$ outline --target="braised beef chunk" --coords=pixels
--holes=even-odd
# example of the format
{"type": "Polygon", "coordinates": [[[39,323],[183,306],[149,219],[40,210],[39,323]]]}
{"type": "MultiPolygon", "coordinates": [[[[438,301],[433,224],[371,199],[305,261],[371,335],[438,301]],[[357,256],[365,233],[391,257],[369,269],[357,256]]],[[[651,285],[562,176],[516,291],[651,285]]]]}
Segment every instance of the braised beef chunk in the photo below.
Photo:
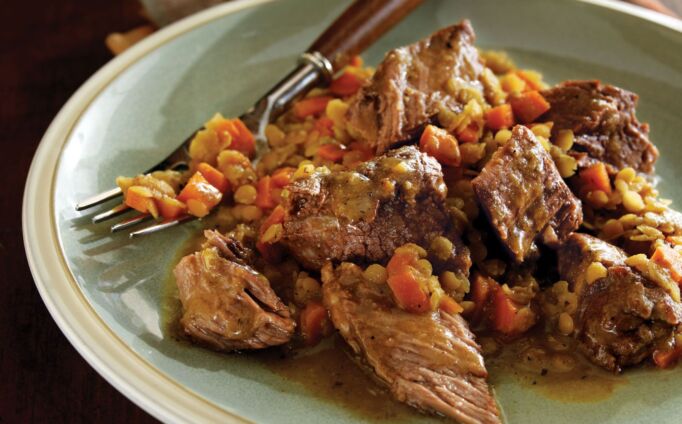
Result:
{"type": "Polygon", "coordinates": [[[558,270],[561,278],[569,282],[571,289],[576,292],[580,292],[585,283],[586,273],[587,268],[594,262],[599,262],[607,268],[614,266],[625,266],[625,262],[627,255],[622,250],[615,246],[598,238],[585,234],[579,233],[575,233],[570,235],[558,251],[558,270]]]}
{"type": "Polygon", "coordinates": [[[609,370],[618,372],[624,367],[638,364],[651,356],[656,348],[673,343],[674,334],[682,319],[682,305],[661,288],[625,264],[626,256],[624,252],[604,241],[584,234],[572,234],[558,253],[560,275],[578,295],[578,305],[575,315],[575,334],[581,349],[591,361],[609,370]],[[590,284],[586,282],[585,271],[594,262],[599,262],[607,268],[607,276],[590,284]]]}
{"type": "Polygon", "coordinates": [[[648,125],[640,123],[635,116],[635,112],[638,96],[626,90],[596,81],[567,81],[542,92],[543,96],[551,103],[551,108],[541,119],[554,122],[553,132],[563,129],[572,129],[575,135],[574,150],[587,153],[590,157],[607,163],[613,172],[628,166],[642,172],[651,173],[659,154],[657,149],[648,139],[648,125]]]}
{"type": "Polygon", "coordinates": [[[395,398],[427,412],[441,414],[463,423],[500,423],[496,405],[485,380],[487,374],[479,348],[464,319],[459,315],[453,315],[440,311],[422,314],[412,314],[397,308],[391,298],[387,285],[372,284],[363,280],[361,268],[353,264],[343,262],[335,271],[330,263],[322,269],[323,291],[323,300],[330,313],[333,324],[371,372],[388,387],[395,398]]]}
{"type": "Polygon", "coordinates": [[[350,100],[350,107],[347,113],[349,131],[354,137],[370,146],[380,154],[400,142],[411,138],[442,108],[457,112],[462,110],[464,104],[448,86],[450,79],[483,93],[483,85],[479,80],[485,69],[474,46],[475,34],[469,22],[464,21],[459,24],[440,30],[429,37],[413,44],[390,51],[378,67],[370,82],[350,100]]]}
{"type": "Polygon", "coordinates": [[[174,272],[183,309],[183,314],[180,323],[186,334],[197,342],[217,350],[226,351],[245,349],[258,349],[287,343],[293,335],[295,324],[288,309],[272,290],[267,279],[246,265],[241,254],[244,250],[237,243],[213,231],[207,231],[206,235],[209,240],[209,247],[183,258],[175,268],[174,272]]]}
{"type": "Polygon", "coordinates": [[[534,243],[539,237],[545,244],[556,245],[566,238],[570,232],[578,228],[582,221],[582,211],[580,202],[571,192],[560,176],[552,159],[531,131],[523,126],[515,126],[509,141],[501,148],[497,150],[478,176],[472,182],[475,193],[482,208],[499,238],[517,262],[522,262],[535,247],[534,243]]]}
{"type": "MultiPolygon", "coordinates": [[[[374,262],[386,262],[397,247],[409,242],[425,245],[435,236],[448,233],[451,221],[445,205],[446,189],[439,163],[413,146],[407,146],[388,153],[364,164],[354,171],[317,172],[310,176],[296,180],[288,186],[289,195],[284,202],[285,213],[283,243],[297,260],[310,269],[320,269],[328,259],[335,262],[356,260],[374,262]]],[[[470,263],[468,251],[457,237],[452,237],[456,248],[455,256],[462,262],[470,263]]]]}

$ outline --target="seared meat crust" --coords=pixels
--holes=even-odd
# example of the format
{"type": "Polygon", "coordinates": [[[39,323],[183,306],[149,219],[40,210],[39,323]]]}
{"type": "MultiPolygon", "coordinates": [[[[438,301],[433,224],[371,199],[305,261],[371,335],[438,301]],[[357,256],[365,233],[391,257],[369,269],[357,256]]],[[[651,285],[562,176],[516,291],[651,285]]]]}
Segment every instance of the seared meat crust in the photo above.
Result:
{"type": "Polygon", "coordinates": [[[429,37],[407,46],[391,50],[378,67],[370,82],[351,99],[347,114],[349,131],[356,138],[365,143],[380,154],[399,143],[411,138],[442,109],[459,112],[466,103],[448,88],[448,82],[454,80],[483,94],[484,86],[480,80],[485,69],[474,46],[475,34],[469,22],[465,20],[459,24],[440,30],[429,37]]]}
{"type": "Polygon", "coordinates": [[[590,158],[605,162],[614,173],[625,167],[631,167],[638,171],[652,173],[659,154],[657,149],[648,139],[649,126],[637,120],[635,113],[638,97],[635,93],[597,81],[566,81],[541,93],[549,102],[552,108],[540,119],[554,122],[553,132],[565,129],[573,130],[575,136],[574,150],[585,153],[590,158]]]}
{"type": "Polygon", "coordinates": [[[655,348],[671,343],[678,326],[682,321],[682,305],[672,299],[668,293],[625,264],[626,254],[620,249],[592,236],[576,233],[571,235],[558,252],[560,277],[569,282],[569,287],[578,294],[578,306],[575,316],[576,330],[575,334],[581,349],[592,362],[612,371],[619,372],[623,367],[635,365],[652,356],[655,348]],[[585,280],[586,269],[594,262],[599,262],[607,268],[607,276],[589,285],[585,280]]]}
{"type": "Polygon", "coordinates": [[[582,221],[581,203],[572,193],[561,177],[552,159],[531,131],[523,126],[515,126],[513,130],[511,139],[501,148],[497,150],[478,176],[471,181],[477,198],[496,233],[513,258],[518,262],[523,262],[535,248],[535,242],[539,237],[544,243],[555,247],[573,231],[579,227],[582,221]]]}
{"type": "MultiPolygon", "coordinates": [[[[448,234],[451,220],[445,205],[446,189],[439,163],[412,145],[395,150],[364,164],[355,171],[333,172],[328,174],[316,173],[309,177],[298,179],[288,186],[289,195],[284,203],[285,214],[283,243],[297,260],[310,269],[320,269],[328,259],[336,262],[349,261],[386,262],[397,247],[409,242],[425,245],[435,236],[448,234]]],[[[460,265],[470,265],[468,250],[456,235],[451,235],[455,248],[453,254],[454,262],[460,265]]]]}

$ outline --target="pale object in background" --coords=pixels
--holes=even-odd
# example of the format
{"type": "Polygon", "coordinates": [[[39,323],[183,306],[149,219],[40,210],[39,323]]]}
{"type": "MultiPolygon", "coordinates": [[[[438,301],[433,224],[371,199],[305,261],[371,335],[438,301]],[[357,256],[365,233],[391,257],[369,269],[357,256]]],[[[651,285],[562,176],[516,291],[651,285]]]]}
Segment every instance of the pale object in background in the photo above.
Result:
{"type": "MultiPolygon", "coordinates": [[[[144,15],[157,27],[161,27],[204,9],[229,0],[139,0],[144,8],[144,15]]],[[[144,25],[123,33],[113,33],[107,36],[105,43],[111,52],[116,56],[153,32],[155,28],[151,25],[144,25]]],[[[675,10],[680,11],[681,0],[624,0],[624,1],[674,17],[679,17],[675,10]]]]}
{"type": "Polygon", "coordinates": [[[658,0],[625,0],[628,2],[646,8],[665,14],[670,16],[679,18],[680,16],[676,13],[664,3],[658,0]]]}
{"type": "Polygon", "coordinates": [[[143,25],[123,33],[116,32],[110,34],[105,38],[105,43],[107,47],[114,55],[118,55],[136,43],[152,33],[156,30],[156,27],[152,25],[143,25]]]}
{"type": "Polygon", "coordinates": [[[150,19],[159,27],[167,25],[184,17],[214,5],[224,2],[226,0],[140,0],[146,11],[150,19]]]}

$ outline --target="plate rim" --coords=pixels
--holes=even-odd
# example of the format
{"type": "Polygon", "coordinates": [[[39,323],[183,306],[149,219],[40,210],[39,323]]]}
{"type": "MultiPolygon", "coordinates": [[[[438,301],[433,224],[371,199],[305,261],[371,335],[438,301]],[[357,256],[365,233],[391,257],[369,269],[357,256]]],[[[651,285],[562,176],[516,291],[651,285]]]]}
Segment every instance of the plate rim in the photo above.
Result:
{"type": "MultiPolygon", "coordinates": [[[[221,17],[252,7],[268,3],[274,0],[238,0],[218,5],[176,22],[158,31],[107,63],[81,85],[60,110],[47,129],[34,154],[26,181],[22,204],[22,230],[25,253],[37,289],[52,318],[77,352],[102,376],[123,395],[156,418],[165,422],[229,422],[238,423],[251,422],[237,413],[218,405],[196,393],[160,370],[138,354],[115,333],[96,312],[78,285],[67,265],[56,229],[57,225],[53,199],[56,170],[61,159],[63,149],[74,127],[97,96],[117,77],[136,62],[173,39],[221,17]],[[51,180],[50,190],[45,191],[42,181],[51,180]],[[55,289],[55,275],[60,280],[61,290],[55,289]]],[[[615,0],[578,0],[579,2],[609,9],[645,20],[682,33],[682,20],[671,17],[633,5],[615,0]]]]}

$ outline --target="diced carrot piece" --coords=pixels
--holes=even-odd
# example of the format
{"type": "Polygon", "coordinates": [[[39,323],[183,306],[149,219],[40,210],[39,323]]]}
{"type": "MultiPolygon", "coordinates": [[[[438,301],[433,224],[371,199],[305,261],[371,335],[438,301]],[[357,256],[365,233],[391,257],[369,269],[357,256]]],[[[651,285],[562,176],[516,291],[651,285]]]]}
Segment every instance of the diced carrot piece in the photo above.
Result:
{"type": "Polygon", "coordinates": [[[320,136],[327,136],[329,137],[333,135],[333,121],[328,116],[323,116],[318,119],[315,122],[314,128],[319,132],[320,136]]]}
{"type": "Polygon", "coordinates": [[[293,112],[295,116],[302,119],[308,116],[315,115],[319,115],[325,111],[327,104],[332,98],[328,96],[319,96],[317,97],[312,97],[303,99],[294,104],[293,108],[293,112]]]}
{"type": "Polygon", "coordinates": [[[233,141],[231,148],[240,151],[250,157],[255,153],[255,137],[244,123],[238,117],[232,120],[234,125],[238,131],[238,135],[233,141]]]}
{"type": "Polygon", "coordinates": [[[190,179],[186,185],[182,190],[177,197],[178,200],[186,204],[190,213],[196,216],[204,216],[215,206],[221,202],[222,194],[217,188],[210,184],[204,176],[197,171],[190,179]],[[202,203],[205,207],[206,211],[195,203],[197,202],[202,203]],[[196,202],[190,202],[191,199],[196,202]]]}
{"type": "Polygon", "coordinates": [[[255,205],[262,209],[267,209],[274,208],[277,204],[272,195],[272,189],[273,189],[271,176],[268,175],[263,177],[258,181],[257,186],[257,193],[255,203],[255,205]]]}
{"type": "Polygon", "coordinates": [[[318,302],[312,302],[307,304],[301,313],[300,318],[301,332],[306,345],[311,346],[315,345],[320,342],[325,332],[325,326],[328,320],[328,314],[326,308],[318,302]]]}
{"type": "Polygon", "coordinates": [[[186,213],[187,207],[184,203],[174,198],[166,197],[162,197],[157,203],[159,208],[160,214],[163,218],[171,220],[177,218],[182,215],[186,213]]]}
{"type": "Polygon", "coordinates": [[[474,323],[480,322],[484,315],[484,311],[489,298],[492,291],[497,284],[495,281],[488,277],[485,277],[480,274],[476,273],[471,282],[470,299],[474,304],[474,309],[469,314],[470,320],[474,323]]]}
{"type": "Polygon", "coordinates": [[[230,142],[228,146],[231,149],[239,151],[250,157],[255,153],[255,138],[251,132],[239,118],[235,118],[233,119],[225,119],[215,124],[215,130],[221,139],[229,139],[230,142]]]}
{"type": "Polygon", "coordinates": [[[345,72],[332,81],[329,87],[330,92],[335,95],[343,97],[353,95],[362,86],[363,82],[358,76],[349,72],[345,72]]]}
{"type": "Polygon", "coordinates": [[[532,90],[520,94],[516,96],[512,96],[510,102],[515,116],[521,123],[531,123],[543,114],[550,109],[550,105],[544,97],[536,90],[532,90]]]}
{"type": "Polygon", "coordinates": [[[525,319],[519,313],[522,306],[513,301],[504,291],[501,286],[497,286],[493,298],[493,326],[495,330],[506,335],[517,335],[522,333],[529,329],[536,321],[525,319]]]}
{"type": "Polygon", "coordinates": [[[153,202],[153,194],[151,190],[146,187],[142,186],[132,186],[127,189],[125,200],[125,204],[134,209],[142,213],[148,213],[149,201],[152,200],[153,202]]]}
{"type": "Polygon", "coordinates": [[[279,261],[283,253],[281,246],[262,242],[261,239],[267,229],[274,224],[283,223],[285,216],[285,210],[281,205],[277,205],[267,218],[262,223],[259,230],[259,239],[256,243],[256,248],[265,260],[271,263],[275,263],[279,261]]]}
{"type": "Polygon", "coordinates": [[[329,143],[320,146],[317,151],[317,155],[321,158],[333,162],[340,162],[346,152],[344,148],[336,144],[329,143]]]}
{"type": "Polygon", "coordinates": [[[357,55],[352,57],[349,64],[352,66],[356,67],[360,67],[362,66],[364,62],[361,56],[360,56],[357,55]]]}
{"type": "Polygon", "coordinates": [[[610,195],[612,191],[608,174],[604,163],[602,161],[580,171],[579,175],[581,183],[580,192],[586,192],[600,190],[610,195]]]}
{"type": "Polygon", "coordinates": [[[399,307],[409,312],[416,313],[421,313],[429,311],[430,307],[429,298],[419,283],[418,279],[412,270],[408,268],[401,273],[389,276],[387,282],[399,307]]]}
{"type": "Polygon", "coordinates": [[[440,309],[448,313],[453,315],[461,313],[463,310],[462,306],[458,303],[451,297],[445,293],[441,298],[439,305],[440,309]]]}
{"type": "Polygon", "coordinates": [[[419,144],[420,150],[435,158],[443,164],[453,166],[459,166],[461,162],[461,157],[458,144],[457,139],[445,130],[432,125],[427,125],[420,138],[419,144]]]}
{"type": "Polygon", "coordinates": [[[272,185],[278,188],[282,188],[287,186],[291,181],[292,176],[295,171],[295,169],[291,167],[285,167],[277,169],[271,176],[272,185]]]}
{"type": "Polygon", "coordinates": [[[285,216],[285,210],[281,205],[274,208],[270,215],[266,219],[263,223],[260,228],[261,236],[271,225],[279,223],[283,223],[285,216]]]}
{"type": "Polygon", "coordinates": [[[480,133],[478,124],[472,122],[463,129],[457,132],[457,141],[464,143],[474,143],[478,141],[480,137],[480,133]]]}
{"type": "Polygon", "coordinates": [[[682,255],[672,248],[664,244],[657,247],[651,258],[654,262],[669,270],[672,279],[679,284],[682,283],[682,255]]]}
{"type": "Polygon", "coordinates": [[[230,186],[229,180],[217,169],[207,163],[203,162],[198,165],[197,171],[201,173],[208,182],[216,188],[222,193],[224,193],[229,190],[230,186]]]}
{"type": "Polygon", "coordinates": [[[498,130],[512,127],[514,124],[514,117],[511,105],[509,104],[505,104],[489,109],[485,114],[486,125],[490,128],[494,130],[498,130]]]}
{"type": "Polygon", "coordinates": [[[387,272],[389,275],[394,274],[399,274],[404,272],[404,270],[413,265],[416,264],[419,259],[417,252],[412,250],[404,249],[396,250],[386,266],[387,272]]]}

